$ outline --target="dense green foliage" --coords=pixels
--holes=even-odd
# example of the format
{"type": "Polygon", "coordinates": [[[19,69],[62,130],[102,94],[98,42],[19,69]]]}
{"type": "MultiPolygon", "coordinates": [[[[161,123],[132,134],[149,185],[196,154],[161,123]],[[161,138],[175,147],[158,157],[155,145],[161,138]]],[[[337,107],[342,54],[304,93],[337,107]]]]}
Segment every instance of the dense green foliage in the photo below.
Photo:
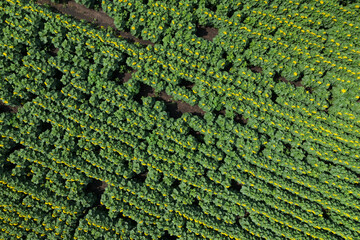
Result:
{"type": "MultiPolygon", "coordinates": [[[[31,2],[7,0],[0,2],[0,100],[10,106],[20,106],[18,113],[0,112],[0,210],[1,239],[218,239],[351,239],[360,239],[360,156],[360,111],[359,4],[350,2],[345,7],[332,1],[221,1],[200,0],[162,1],[138,1],[134,0],[102,1],[101,7],[105,13],[112,17],[117,28],[154,44],[145,45],[135,44],[31,2]],[[157,93],[164,92],[177,101],[200,107],[206,114],[183,113],[180,117],[172,116],[167,103],[158,97],[143,96],[145,86],[152,87],[157,93]],[[212,42],[198,36],[199,26],[207,26],[219,30],[212,42]],[[88,188],[98,182],[107,183],[105,190],[102,194],[88,188]],[[134,72],[127,82],[119,78],[126,72],[134,72]],[[253,71],[253,67],[261,67],[261,71],[253,71]]],[[[95,1],[80,1],[91,7],[95,1]]]]}

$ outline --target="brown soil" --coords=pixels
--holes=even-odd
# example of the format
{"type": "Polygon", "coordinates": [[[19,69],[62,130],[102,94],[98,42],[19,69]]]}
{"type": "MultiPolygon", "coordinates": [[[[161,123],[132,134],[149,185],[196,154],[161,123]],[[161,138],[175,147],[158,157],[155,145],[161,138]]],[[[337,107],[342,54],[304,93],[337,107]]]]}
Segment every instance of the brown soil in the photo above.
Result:
{"type": "Polygon", "coordinates": [[[196,106],[191,106],[190,104],[180,101],[174,101],[171,96],[166,93],[163,91],[158,94],[158,96],[159,98],[168,103],[170,103],[171,104],[167,104],[168,110],[171,117],[177,118],[181,117],[181,115],[187,112],[190,113],[197,115],[203,116],[205,113],[199,106],[195,105],[196,106]]]}
{"type": "Polygon", "coordinates": [[[153,43],[147,40],[138,39],[130,34],[130,33],[117,30],[116,29],[114,24],[114,20],[101,10],[97,11],[89,9],[84,6],[73,1],[69,1],[63,4],[55,3],[51,2],[51,0],[38,0],[37,3],[42,4],[47,4],[53,7],[61,13],[69,15],[77,19],[81,20],[85,20],[88,22],[107,28],[109,27],[115,30],[117,34],[121,36],[126,39],[145,45],[154,45],[153,43]]]}
{"type": "MultiPolygon", "coordinates": [[[[53,7],[61,13],[70,15],[77,19],[81,20],[82,19],[95,24],[99,26],[108,27],[115,29],[117,33],[126,39],[145,45],[155,45],[151,42],[146,40],[142,40],[137,38],[133,36],[129,33],[116,30],[114,23],[114,20],[102,11],[97,11],[89,9],[84,6],[73,1],[68,1],[67,3],[61,4],[54,3],[49,0],[38,0],[37,2],[40,4],[47,4],[53,7]]],[[[200,107],[196,106],[192,106],[184,102],[180,101],[176,101],[172,100],[171,96],[163,92],[156,94],[153,88],[143,84],[137,97],[139,101],[142,96],[156,97],[166,102],[170,115],[176,118],[180,117],[183,113],[188,112],[199,115],[203,116],[205,113],[200,107]]],[[[209,27],[205,27],[199,26],[197,29],[197,34],[198,34],[205,39],[212,41],[213,38],[218,34],[218,30],[214,28],[209,27]]],[[[127,82],[135,71],[134,72],[121,74],[118,76],[122,83],[127,82]]],[[[190,89],[193,85],[189,86],[186,87],[190,89]]]]}
{"type": "Polygon", "coordinates": [[[49,0],[38,0],[37,3],[42,4],[47,4],[53,7],[63,14],[67,14],[72,16],[77,19],[81,20],[82,19],[87,21],[88,22],[92,22],[100,26],[102,26],[106,28],[109,27],[115,28],[114,22],[113,19],[108,16],[103,12],[101,11],[97,11],[90,9],[89,9],[82,5],[76,3],[76,2],[72,1],[62,4],[58,3],[54,3],[49,0]]]}
{"type": "Polygon", "coordinates": [[[0,113],[7,112],[13,113],[17,113],[19,108],[21,107],[19,106],[14,106],[16,107],[9,106],[4,103],[1,100],[0,103],[0,113]]]}
{"type": "Polygon", "coordinates": [[[101,195],[105,190],[108,186],[108,184],[106,182],[98,180],[94,180],[94,181],[88,184],[86,188],[87,193],[88,192],[92,192],[97,195],[101,195]]]}
{"type": "Polygon", "coordinates": [[[289,83],[289,81],[285,78],[281,76],[277,79],[279,80],[286,83],[289,83]]]}
{"type": "Polygon", "coordinates": [[[234,121],[241,124],[242,125],[246,125],[248,121],[248,119],[245,119],[242,115],[236,114],[235,119],[234,117],[234,121]]]}
{"type": "Polygon", "coordinates": [[[137,179],[136,180],[141,182],[145,182],[148,174],[148,171],[145,171],[141,173],[136,175],[136,176],[133,177],[133,179],[137,179]]]}
{"type": "Polygon", "coordinates": [[[53,47],[55,48],[50,49],[49,54],[52,56],[56,57],[59,50],[60,49],[53,47]]]}
{"type": "Polygon", "coordinates": [[[143,45],[150,45],[154,46],[154,43],[150,42],[152,41],[140,39],[135,37],[128,32],[120,31],[117,30],[116,33],[126,39],[134,42],[137,42],[143,45]]]}
{"type": "Polygon", "coordinates": [[[197,26],[196,32],[195,34],[199,37],[201,37],[207,40],[212,41],[214,37],[218,34],[218,29],[210,27],[202,26],[198,25],[200,26],[197,26]]]}
{"type": "Polygon", "coordinates": [[[119,80],[121,84],[126,83],[132,76],[132,74],[136,73],[136,70],[132,70],[131,72],[119,73],[117,72],[113,77],[118,80],[119,80]]]}
{"type": "Polygon", "coordinates": [[[296,87],[303,87],[303,83],[302,85],[301,81],[298,81],[290,83],[292,84],[296,87]]]}
{"type": "Polygon", "coordinates": [[[261,67],[257,66],[250,66],[249,68],[252,72],[257,73],[262,73],[263,69],[261,67]]]}
{"type": "Polygon", "coordinates": [[[189,134],[193,136],[198,142],[204,144],[204,136],[201,132],[197,131],[193,130],[195,129],[189,128],[189,134]]]}
{"type": "Polygon", "coordinates": [[[155,97],[155,91],[153,87],[152,89],[152,87],[141,82],[140,83],[140,89],[139,93],[133,98],[139,102],[141,102],[141,97],[155,97]]]}
{"type": "Polygon", "coordinates": [[[206,113],[198,106],[192,106],[189,104],[182,101],[176,101],[172,99],[172,97],[165,92],[163,91],[156,93],[154,89],[148,85],[141,83],[140,82],[141,85],[139,93],[135,96],[135,98],[139,103],[141,100],[141,96],[148,97],[153,97],[157,100],[162,101],[164,101],[167,107],[167,112],[169,112],[170,117],[176,118],[180,118],[182,114],[188,112],[197,115],[203,116],[206,113]]]}
{"type": "Polygon", "coordinates": [[[301,82],[301,80],[295,82],[291,82],[287,80],[287,79],[281,76],[277,78],[279,79],[278,80],[282,81],[286,83],[289,83],[295,86],[296,87],[304,87],[304,86],[301,82]]]}
{"type": "Polygon", "coordinates": [[[191,89],[190,90],[194,87],[195,84],[192,82],[188,81],[184,79],[181,79],[180,82],[179,86],[184,87],[187,89],[191,89]]]}
{"type": "Polygon", "coordinates": [[[226,109],[223,109],[219,111],[214,110],[214,112],[216,115],[220,115],[220,114],[225,116],[226,112],[226,109]]]}
{"type": "Polygon", "coordinates": [[[122,82],[126,83],[124,82],[126,82],[131,78],[132,74],[133,73],[135,73],[133,72],[131,73],[127,73],[123,74],[122,82]]]}
{"type": "Polygon", "coordinates": [[[236,191],[240,191],[243,185],[243,184],[240,183],[232,179],[231,181],[231,185],[230,188],[236,191]]]}
{"type": "MultiPolygon", "coordinates": [[[[38,0],[37,2],[40,4],[47,4],[53,7],[61,13],[70,15],[77,19],[81,20],[82,19],[95,24],[106,28],[110,27],[116,30],[114,23],[114,20],[107,15],[102,11],[97,11],[89,9],[82,5],[72,1],[62,4],[53,3],[49,0],[38,0]]],[[[153,88],[143,84],[137,97],[140,101],[141,96],[145,96],[156,97],[168,103],[167,106],[171,116],[176,117],[180,117],[183,113],[188,112],[199,115],[203,116],[205,113],[200,107],[196,106],[192,106],[184,102],[180,101],[176,101],[172,100],[171,96],[163,92],[156,94],[153,88]]],[[[201,35],[203,38],[211,41],[217,34],[218,30],[214,28],[198,26],[197,33],[201,35]]],[[[127,32],[117,31],[121,36],[127,39],[146,45],[154,45],[152,42],[145,40],[138,39],[127,32]]],[[[122,82],[127,82],[135,71],[131,73],[120,74],[119,77],[122,82]]],[[[186,87],[190,89],[193,85],[189,86],[186,87]]]]}

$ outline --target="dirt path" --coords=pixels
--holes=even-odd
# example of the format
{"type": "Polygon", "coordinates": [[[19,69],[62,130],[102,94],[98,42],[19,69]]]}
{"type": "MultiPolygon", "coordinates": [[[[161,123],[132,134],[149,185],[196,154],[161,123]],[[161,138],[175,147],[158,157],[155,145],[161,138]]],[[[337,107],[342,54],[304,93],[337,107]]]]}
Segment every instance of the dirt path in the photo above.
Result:
{"type": "Polygon", "coordinates": [[[181,117],[186,112],[202,116],[205,114],[205,111],[203,110],[198,106],[197,105],[193,106],[185,102],[181,101],[176,101],[169,95],[164,91],[162,91],[158,93],[155,92],[154,88],[150,87],[150,86],[143,83],[140,83],[140,90],[136,97],[134,97],[138,100],[136,101],[141,102],[141,97],[150,97],[154,98],[158,100],[164,101],[165,104],[170,117],[172,117],[176,119],[181,117]]]}
{"type": "Polygon", "coordinates": [[[194,114],[203,116],[205,113],[199,106],[195,105],[196,106],[191,106],[191,105],[182,101],[174,101],[171,96],[166,93],[163,91],[158,94],[158,97],[168,103],[168,111],[170,112],[170,116],[174,117],[175,118],[180,118],[182,114],[186,113],[186,112],[194,114]],[[174,105],[173,107],[171,104],[172,102],[174,105]]]}
{"type": "Polygon", "coordinates": [[[147,40],[143,40],[135,37],[130,34],[130,33],[122,31],[117,30],[114,23],[114,20],[101,10],[99,11],[93,10],[86,7],[73,1],[69,1],[68,3],[64,4],[54,3],[49,0],[38,0],[37,3],[42,5],[43,4],[47,4],[53,7],[62,14],[66,14],[74,17],[79,20],[84,20],[88,22],[93,23],[99,26],[102,26],[106,28],[110,27],[115,30],[116,33],[124,38],[134,42],[138,42],[143,45],[154,45],[153,43],[147,40]]]}
{"type": "MultiPolygon", "coordinates": [[[[154,45],[153,43],[147,40],[138,39],[130,34],[130,33],[117,30],[114,24],[114,20],[101,10],[99,11],[95,11],[73,1],[63,4],[54,3],[49,0],[38,0],[37,3],[42,4],[47,4],[53,7],[58,11],[63,14],[67,14],[77,19],[81,20],[85,20],[99,26],[102,26],[106,28],[109,27],[113,28],[118,34],[124,38],[134,42],[138,42],[144,45],[154,45]]],[[[199,115],[204,115],[205,113],[200,107],[191,105],[181,101],[174,101],[171,96],[163,92],[160,93],[156,96],[153,88],[149,87],[150,88],[141,89],[140,96],[147,96],[156,97],[166,102],[167,107],[169,112],[172,117],[176,118],[180,117],[183,113],[187,112],[199,115]]],[[[201,28],[201,36],[211,41],[213,37],[217,35],[217,30],[212,28],[201,28]]],[[[128,81],[131,76],[134,73],[134,72],[124,74],[119,77],[125,82],[128,81]]]]}
{"type": "Polygon", "coordinates": [[[197,28],[196,35],[210,41],[213,41],[213,39],[218,33],[218,29],[211,27],[202,26],[198,25],[197,28]]]}
{"type": "Polygon", "coordinates": [[[0,113],[7,112],[13,113],[17,113],[19,108],[22,106],[16,106],[14,107],[7,105],[1,101],[0,102],[0,113]]]}

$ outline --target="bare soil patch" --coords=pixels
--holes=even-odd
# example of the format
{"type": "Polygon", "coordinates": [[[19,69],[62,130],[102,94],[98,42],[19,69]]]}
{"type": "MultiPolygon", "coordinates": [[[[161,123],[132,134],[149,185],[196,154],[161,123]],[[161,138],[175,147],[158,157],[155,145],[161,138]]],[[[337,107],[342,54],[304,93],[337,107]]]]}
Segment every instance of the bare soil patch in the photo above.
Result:
{"type": "Polygon", "coordinates": [[[234,120],[236,123],[240,123],[242,125],[246,125],[248,121],[248,119],[244,118],[242,115],[236,114],[234,120]]]}
{"type": "Polygon", "coordinates": [[[134,176],[133,179],[134,179],[139,182],[143,183],[145,182],[149,171],[147,170],[134,176]]]}
{"type": "Polygon", "coordinates": [[[141,99],[141,97],[155,97],[155,89],[148,85],[141,82],[140,83],[140,89],[138,93],[134,96],[134,100],[135,100],[140,103],[142,102],[141,99]]]}
{"type": "Polygon", "coordinates": [[[98,180],[94,180],[93,182],[89,183],[86,187],[86,192],[91,192],[97,195],[101,195],[105,190],[108,186],[108,184],[106,182],[98,180]]]}
{"type": "Polygon", "coordinates": [[[259,66],[249,66],[249,69],[254,73],[262,73],[263,69],[259,66]]]}
{"type": "Polygon", "coordinates": [[[204,136],[201,132],[197,131],[193,130],[195,129],[189,128],[189,134],[193,136],[198,142],[203,144],[205,143],[204,140],[204,136]]]}
{"type": "Polygon", "coordinates": [[[17,113],[19,108],[21,107],[19,106],[13,106],[15,107],[7,105],[1,101],[0,102],[0,113],[7,112],[13,113],[17,113]]]}
{"type": "Polygon", "coordinates": [[[116,33],[124,38],[133,42],[137,42],[143,45],[150,45],[154,46],[155,44],[148,40],[145,40],[137,38],[132,35],[130,34],[132,33],[116,30],[116,33]]]}
{"type": "Polygon", "coordinates": [[[152,97],[156,99],[156,100],[163,101],[165,102],[167,109],[168,114],[169,113],[170,117],[172,117],[176,119],[181,117],[183,113],[184,113],[188,112],[197,115],[202,116],[206,113],[198,106],[192,106],[189,104],[185,102],[181,101],[176,101],[169,95],[166,92],[162,91],[158,93],[155,92],[154,88],[150,87],[150,86],[143,83],[140,83],[141,87],[139,92],[135,97],[136,101],[141,102],[141,97],[152,97]]]}
{"type": "Polygon", "coordinates": [[[67,14],[72,16],[77,19],[82,20],[82,19],[88,21],[86,22],[91,22],[104,27],[110,27],[115,28],[114,21],[114,20],[101,11],[97,11],[90,9],[89,9],[84,6],[73,1],[69,1],[66,3],[61,4],[59,3],[54,3],[49,0],[38,0],[37,3],[42,4],[47,4],[53,7],[63,14],[67,14]]]}
{"type": "Polygon", "coordinates": [[[124,38],[134,42],[138,42],[143,45],[154,45],[153,43],[147,40],[143,40],[135,37],[127,32],[121,31],[116,29],[114,22],[114,20],[101,10],[98,11],[90,9],[84,6],[73,1],[69,1],[66,3],[61,4],[59,3],[54,3],[49,0],[38,0],[37,3],[42,5],[43,4],[47,4],[51,6],[56,9],[60,13],[69,15],[79,20],[84,20],[91,23],[107,28],[109,27],[115,30],[116,33],[124,38]]]}
{"type": "Polygon", "coordinates": [[[184,87],[187,89],[192,89],[194,87],[195,83],[188,81],[184,79],[181,79],[179,85],[179,86],[184,87]]]}
{"type": "Polygon", "coordinates": [[[136,70],[132,70],[131,72],[127,72],[123,73],[125,72],[119,73],[121,72],[116,72],[113,76],[114,79],[118,82],[122,84],[127,82],[131,79],[132,75],[132,74],[136,73],[136,70]]]}
{"type": "Polygon", "coordinates": [[[281,76],[276,76],[276,78],[274,79],[279,80],[283,82],[288,83],[289,83],[295,86],[296,87],[304,87],[304,86],[301,82],[301,80],[295,82],[291,82],[289,81],[285,78],[281,76]]]}
{"type": "Polygon", "coordinates": [[[218,34],[218,29],[211,27],[202,26],[198,25],[196,29],[196,33],[195,34],[199,37],[201,37],[207,40],[212,41],[214,37],[218,34]]]}
{"type": "Polygon", "coordinates": [[[126,72],[128,73],[121,74],[122,78],[121,78],[123,83],[127,82],[127,80],[128,82],[134,72],[130,73],[126,72]]]}
{"type": "Polygon", "coordinates": [[[226,113],[226,109],[223,109],[219,111],[214,110],[214,114],[219,115],[223,115],[224,117],[226,113]]]}
{"type": "Polygon", "coordinates": [[[162,92],[159,93],[157,97],[166,102],[167,108],[168,111],[171,117],[175,118],[179,118],[186,112],[201,116],[204,116],[205,112],[199,106],[195,105],[196,106],[191,106],[190,104],[180,101],[174,101],[171,96],[166,93],[162,91],[162,92]]]}
{"type": "MultiPolygon", "coordinates": [[[[108,27],[115,29],[117,33],[121,36],[131,41],[138,42],[144,45],[155,45],[151,42],[146,40],[139,39],[133,36],[129,33],[116,30],[114,23],[114,20],[102,11],[95,11],[73,1],[69,1],[66,3],[60,4],[51,2],[50,0],[38,0],[37,3],[42,4],[47,4],[53,7],[61,13],[70,15],[77,19],[82,20],[93,23],[99,26],[108,27]]],[[[147,85],[142,84],[139,92],[136,96],[137,101],[141,101],[141,97],[144,96],[155,97],[166,102],[168,110],[171,116],[176,118],[180,117],[183,113],[188,112],[202,116],[206,113],[200,107],[196,106],[192,106],[184,102],[180,101],[174,101],[171,97],[164,92],[160,92],[159,94],[156,94],[153,88],[147,85]]],[[[203,38],[211,41],[218,33],[217,29],[209,27],[205,27],[199,26],[197,29],[197,33],[203,38]]],[[[128,81],[131,77],[131,75],[136,71],[129,73],[123,73],[118,75],[118,77],[123,83],[128,81]]],[[[191,84],[185,87],[190,88],[194,85],[191,84]]]]}
{"type": "Polygon", "coordinates": [[[240,183],[232,179],[231,180],[231,184],[230,189],[234,189],[232,190],[239,192],[241,189],[243,185],[243,184],[240,183]]]}

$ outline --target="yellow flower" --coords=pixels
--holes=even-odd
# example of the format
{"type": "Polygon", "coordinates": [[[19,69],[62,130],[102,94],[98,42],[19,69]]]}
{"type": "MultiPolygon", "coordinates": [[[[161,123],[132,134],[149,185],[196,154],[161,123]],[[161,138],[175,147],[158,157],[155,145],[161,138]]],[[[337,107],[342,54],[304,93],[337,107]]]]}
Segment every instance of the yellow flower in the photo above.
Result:
{"type": "Polygon", "coordinates": [[[347,91],[344,89],[341,90],[343,94],[344,93],[347,91]]]}

